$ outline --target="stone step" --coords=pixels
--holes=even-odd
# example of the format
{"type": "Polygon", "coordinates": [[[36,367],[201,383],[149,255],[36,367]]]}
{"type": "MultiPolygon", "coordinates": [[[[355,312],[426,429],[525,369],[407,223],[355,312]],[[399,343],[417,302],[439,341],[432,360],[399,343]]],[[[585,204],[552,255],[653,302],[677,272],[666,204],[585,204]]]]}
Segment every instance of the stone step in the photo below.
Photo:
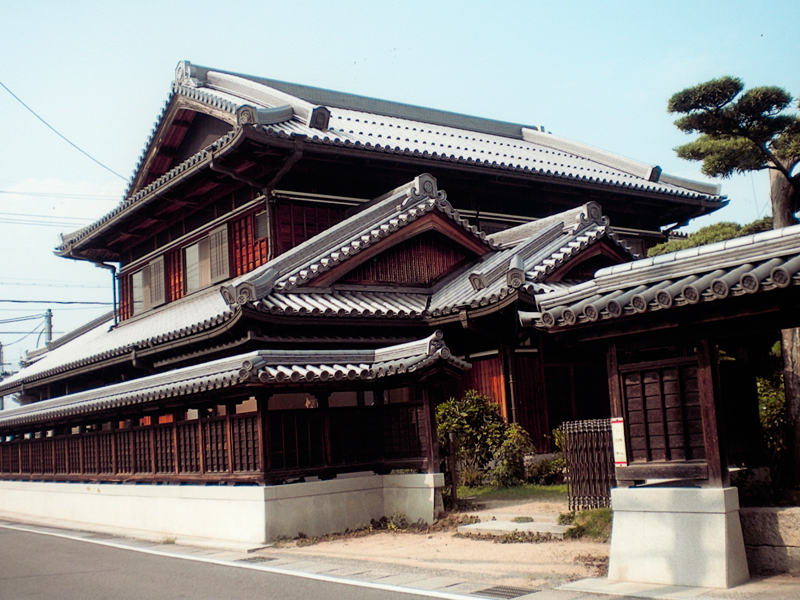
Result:
{"type": "Polygon", "coordinates": [[[537,521],[521,523],[508,520],[495,519],[467,525],[462,525],[458,527],[458,532],[465,534],[473,534],[496,535],[501,536],[516,531],[535,534],[549,534],[553,537],[559,539],[563,539],[565,531],[569,530],[569,526],[562,525],[552,522],[537,521]]]}

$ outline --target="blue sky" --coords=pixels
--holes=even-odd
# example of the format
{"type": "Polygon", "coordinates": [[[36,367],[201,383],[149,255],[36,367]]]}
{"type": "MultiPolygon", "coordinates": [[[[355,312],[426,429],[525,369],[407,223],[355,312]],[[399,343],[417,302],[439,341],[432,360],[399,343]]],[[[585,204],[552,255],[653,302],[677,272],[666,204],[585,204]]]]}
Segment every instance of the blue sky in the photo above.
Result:
{"type": "MultiPolygon", "coordinates": [[[[800,55],[800,4],[797,0],[630,2],[549,1],[505,2],[277,2],[269,1],[117,2],[4,0],[0,31],[0,81],[68,139],[125,178],[130,178],[167,96],[178,60],[212,67],[545,128],[552,133],[659,166],[667,173],[702,180],[698,164],[679,160],[672,149],[692,139],[676,129],[665,105],[672,92],[727,74],[741,77],[747,86],[776,85],[800,95],[796,57],[800,55]]],[[[41,323],[35,317],[52,308],[55,332],[68,331],[102,312],[102,307],[54,304],[52,300],[111,302],[109,272],[51,255],[59,232],[72,230],[105,214],[120,201],[127,184],[65,143],[0,87],[0,298],[51,301],[40,304],[0,303],[0,321],[29,315],[32,320],[0,325],[6,360],[14,369],[25,350],[35,347],[39,332],[17,341],[41,323]]],[[[748,222],[768,212],[767,176],[758,173],[721,181],[731,206],[692,225],[692,229],[721,220],[748,222]]]]}

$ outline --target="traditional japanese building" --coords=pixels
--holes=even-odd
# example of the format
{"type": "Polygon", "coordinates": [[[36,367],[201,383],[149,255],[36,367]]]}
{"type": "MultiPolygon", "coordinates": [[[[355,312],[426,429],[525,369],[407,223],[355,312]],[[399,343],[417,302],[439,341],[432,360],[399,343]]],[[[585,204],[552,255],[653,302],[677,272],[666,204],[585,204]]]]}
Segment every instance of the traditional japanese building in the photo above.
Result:
{"type": "Polygon", "coordinates": [[[433,519],[439,475],[432,411],[436,402],[471,387],[490,394],[508,419],[523,424],[540,450],[549,447],[548,433],[563,420],[608,415],[609,399],[605,381],[604,349],[566,346],[520,320],[520,315],[541,312],[536,300],[591,283],[595,271],[629,262],[673,226],[726,204],[716,187],[671,178],[653,167],[552,136],[540,128],[503,123],[223,72],[180,62],[171,95],[149,141],[123,203],[96,223],[64,237],[57,254],[118,269],[119,301],[116,313],[31,354],[27,368],[0,383],[0,394],[19,393],[24,406],[0,414],[0,468],[7,511],[37,505],[42,515],[55,506],[41,500],[43,491],[90,522],[100,507],[67,482],[89,482],[108,498],[106,527],[118,526],[121,510],[139,511],[138,529],[152,533],[166,522],[172,533],[259,542],[271,537],[340,529],[399,510],[413,519],[433,519]],[[258,523],[246,532],[233,524],[204,530],[202,515],[247,505],[258,523]],[[215,488],[193,486],[177,493],[169,484],[240,483],[226,495],[215,488]],[[154,525],[143,516],[175,500],[154,525]],[[263,518],[275,508],[282,518],[263,518]]]}

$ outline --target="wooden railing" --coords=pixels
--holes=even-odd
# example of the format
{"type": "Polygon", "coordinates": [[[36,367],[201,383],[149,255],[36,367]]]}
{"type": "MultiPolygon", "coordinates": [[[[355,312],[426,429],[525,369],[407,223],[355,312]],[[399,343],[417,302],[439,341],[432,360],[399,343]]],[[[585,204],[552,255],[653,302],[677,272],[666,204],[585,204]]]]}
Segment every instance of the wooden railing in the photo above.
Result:
{"type": "Polygon", "coordinates": [[[198,419],[117,429],[21,439],[0,442],[0,478],[64,481],[221,482],[274,482],[314,475],[329,477],[337,473],[364,469],[384,472],[394,468],[426,468],[425,412],[420,402],[384,406],[270,411],[263,416],[259,413],[207,417],[198,419]]]}

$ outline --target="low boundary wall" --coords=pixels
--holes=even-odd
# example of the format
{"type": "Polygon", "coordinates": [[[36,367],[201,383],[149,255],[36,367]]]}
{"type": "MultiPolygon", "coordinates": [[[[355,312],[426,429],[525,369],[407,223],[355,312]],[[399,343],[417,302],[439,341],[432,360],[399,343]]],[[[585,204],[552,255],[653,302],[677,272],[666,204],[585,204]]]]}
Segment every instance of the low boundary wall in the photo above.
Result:
{"type": "Polygon", "coordinates": [[[411,523],[420,519],[428,524],[434,520],[436,491],[444,485],[442,474],[413,474],[391,475],[353,474],[326,481],[267,486],[113,484],[0,481],[0,518],[156,540],[174,540],[188,543],[260,545],[282,536],[294,537],[301,533],[312,536],[335,532],[369,523],[371,519],[402,512],[411,523]]]}
{"type": "Polygon", "coordinates": [[[740,509],[741,520],[745,546],[749,566],[752,573],[764,575],[779,573],[788,573],[797,574],[800,570],[800,507],[757,507],[740,509]]]}

